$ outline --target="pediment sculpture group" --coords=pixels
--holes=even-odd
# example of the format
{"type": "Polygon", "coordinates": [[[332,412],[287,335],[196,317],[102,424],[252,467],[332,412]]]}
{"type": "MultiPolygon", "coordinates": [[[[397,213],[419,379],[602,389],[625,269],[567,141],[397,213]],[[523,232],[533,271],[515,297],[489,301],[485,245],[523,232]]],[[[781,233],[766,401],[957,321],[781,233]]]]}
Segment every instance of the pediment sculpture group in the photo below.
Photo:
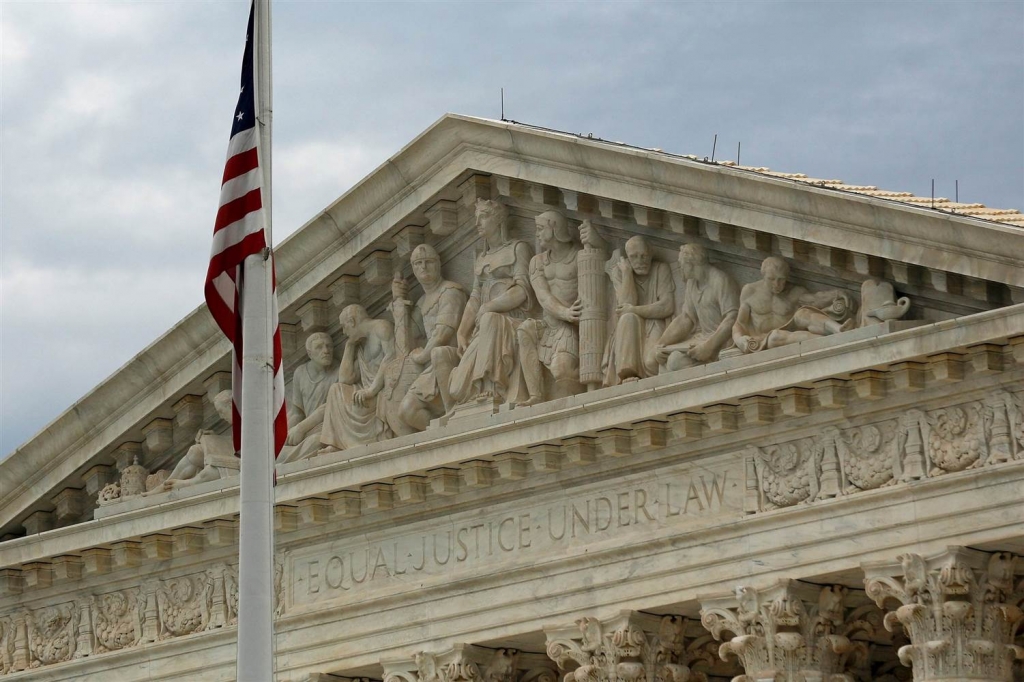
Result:
{"type": "Polygon", "coordinates": [[[423,292],[415,304],[408,298],[408,285],[398,272],[391,284],[390,320],[372,318],[360,304],[349,305],[340,312],[340,324],[347,341],[339,364],[335,364],[332,338],[325,332],[312,333],[305,342],[309,361],[295,370],[288,396],[289,440],[281,461],[290,461],[425,430],[432,421],[475,405],[529,405],[719,360],[721,354],[752,353],[905,316],[910,300],[896,297],[891,283],[870,279],[862,286],[860,306],[845,291],[833,290],[813,292],[790,281],[788,262],[775,256],[763,260],[760,279],[740,287],[730,275],[709,263],[707,251],[698,244],[688,243],[679,248],[678,263],[685,290],[677,292],[669,263],[658,260],[644,236],[633,236],[608,257],[609,243],[588,220],[574,230],[561,212],[552,209],[536,216],[536,246],[510,236],[507,206],[497,201],[480,199],[475,206],[476,228],[484,248],[474,257],[472,290],[444,278],[435,248],[423,243],[410,252],[412,271],[423,292]]]}

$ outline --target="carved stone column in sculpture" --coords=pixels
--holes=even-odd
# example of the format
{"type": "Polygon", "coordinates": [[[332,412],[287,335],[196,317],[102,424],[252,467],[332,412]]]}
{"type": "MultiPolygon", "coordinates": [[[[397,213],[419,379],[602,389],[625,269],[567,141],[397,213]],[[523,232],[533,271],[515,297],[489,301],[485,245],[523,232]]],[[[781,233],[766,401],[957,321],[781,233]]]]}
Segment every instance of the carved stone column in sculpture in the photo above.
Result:
{"type": "Polygon", "coordinates": [[[521,653],[513,649],[491,649],[465,644],[457,644],[443,653],[418,652],[408,659],[386,660],[382,662],[384,673],[383,682],[556,682],[556,674],[553,664],[540,654],[521,653]]]}
{"type": "Polygon", "coordinates": [[[680,616],[660,616],[626,611],[613,618],[604,620],[588,617],[578,619],[575,626],[546,629],[548,655],[565,673],[562,682],[680,682],[707,681],[706,673],[693,670],[694,665],[706,670],[715,664],[713,653],[704,646],[708,640],[694,622],[680,616]]]}
{"type": "Polygon", "coordinates": [[[903,554],[893,564],[870,564],[865,566],[867,593],[878,605],[891,610],[886,614],[885,625],[891,631],[900,622],[912,643],[899,648],[900,661],[912,667],[915,681],[975,682],[980,680],[1003,682],[1013,681],[1013,661],[1024,660],[1024,647],[1014,640],[1024,622],[1024,582],[1015,571],[1023,567],[1017,556],[1007,553],[991,554],[959,547],[950,547],[943,553],[926,558],[916,554],[903,554]]]}
{"type": "Polygon", "coordinates": [[[866,657],[866,646],[851,639],[854,632],[871,630],[870,624],[848,606],[848,589],[840,586],[823,587],[787,580],[765,589],[738,587],[733,595],[701,598],[701,623],[718,639],[727,639],[720,647],[720,657],[737,656],[746,672],[732,682],[804,682],[809,679],[827,682],[853,682],[849,672],[858,658],[866,657]]]}

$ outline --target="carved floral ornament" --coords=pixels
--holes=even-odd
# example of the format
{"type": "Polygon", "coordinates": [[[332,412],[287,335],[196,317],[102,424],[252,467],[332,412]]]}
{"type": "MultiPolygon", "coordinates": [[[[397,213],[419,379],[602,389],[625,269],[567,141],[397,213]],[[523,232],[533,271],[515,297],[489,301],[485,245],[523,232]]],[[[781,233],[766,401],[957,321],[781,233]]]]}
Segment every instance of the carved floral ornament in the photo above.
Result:
{"type": "Polygon", "coordinates": [[[1024,459],[1024,394],[999,390],[980,400],[928,411],[910,409],[899,417],[850,428],[827,427],[818,435],[772,445],[750,446],[745,450],[748,481],[747,511],[762,511],[846,495],[959,471],[1024,459]]]}
{"type": "Polygon", "coordinates": [[[423,651],[415,653],[411,659],[383,661],[384,682],[557,682],[553,664],[542,655],[525,653],[509,648],[492,649],[466,644],[457,644],[440,654],[423,651]]]}
{"type": "Polygon", "coordinates": [[[1024,661],[1024,640],[1021,629],[1024,624],[1024,581],[1018,573],[1024,568],[1019,557],[1009,553],[987,553],[952,546],[941,554],[927,558],[911,553],[900,556],[898,564],[865,566],[867,594],[881,606],[894,609],[886,614],[884,625],[890,631],[901,625],[912,643],[899,648],[898,655],[903,664],[913,667],[915,680],[988,680],[1008,682],[1014,679],[1014,665],[1024,661]]]}

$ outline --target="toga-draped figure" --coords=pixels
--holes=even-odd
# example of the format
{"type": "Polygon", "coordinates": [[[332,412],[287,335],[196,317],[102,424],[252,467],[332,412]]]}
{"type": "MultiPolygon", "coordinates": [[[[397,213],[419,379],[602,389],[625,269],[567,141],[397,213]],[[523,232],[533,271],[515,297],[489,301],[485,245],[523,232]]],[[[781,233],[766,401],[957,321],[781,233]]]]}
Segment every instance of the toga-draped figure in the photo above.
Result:
{"type": "Polygon", "coordinates": [[[326,401],[330,387],[338,380],[338,367],[334,364],[333,341],[327,332],[314,332],[307,338],[305,346],[310,361],[300,366],[293,372],[291,388],[288,394],[288,414],[289,431],[286,443],[278,459],[281,463],[299,460],[316,453],[320,446],[320,438],[326,401]]]}
{"type": "MultiPolygon", "coordinates": [[[[409,358],[420,370],[401,403],[399,413],[401,420],[415,430],[420,431],[426,429],[431,419],[440,416],[453,406],[448,389],[451,371],[458,361],[457,349],[453,346],[460,317],[466,305],[467,297],[461,285],[442,278],[440,257],[431,245],[421,244],[413,250],[410,259],[414,273],[424,292],[411,311],[411,324],[424,345],[410,351],[409,358]]],[[[402,296],[396,296],[393,311],[397,323],[401,317],[408,314],[408,301],[402,296]]]]}
{"type": "Polygon", "coordinates": [[[520,383],[516,331],[535,302],[529,279],[529,264],[533,251],[525,241],[510,239],[506,207],[497,201],[480,199],[476,205],[477,230],[484,242],[484,250],[475,258],[473,287],[457,333],[458,346],[462,354],[459,364],[451,373],[449,389],[453,400],[457,405],[480,399],[501,403],[516,399],[520,383]]]}
{"type": "Polygon", "coordinates": [[[658,361],[666,371],[672,371],[717,360],[721,349],[732,345],[732,328],[737,316],[739,304],[739,287],[728,274],[709,264],[707,251],[699,244],[687,244],[680,247],[679,259],[680,271],[685,284],[682,311],[667,327],[658,342],[655,353],[658,361]]]}
{"type": "Polygon", "coordinates": [[[643,236],[633,236],[625,244],[625,257],[620,257],[616,263],[609,263],[609,275],[612,280],[617,302],[616,310],[617,318],[612,336],[609,340],[605,360],[605,385],[614,385],[627,381],[633,381],[656,375],[659,369],[656,353],[657,343],[666,327],[668,318],[674,313],[674,282],[668,264],[654,260],[649,246],[643,236]]]}
{"type": "Polygon", "coordinates": [[[386,320],[372,319],[361,305],[353,304],[344,308],[339,317],[343,332],[348,339],[338,373],[338,382],[330,387],[325,410],[321,441],[325,451],[341,450],[360,445],[390,438],[393,434],[387,422],[385,411],[385,401],[377,399],[384,387],[387,362],[395,356],[393,325],[386,320]]]}

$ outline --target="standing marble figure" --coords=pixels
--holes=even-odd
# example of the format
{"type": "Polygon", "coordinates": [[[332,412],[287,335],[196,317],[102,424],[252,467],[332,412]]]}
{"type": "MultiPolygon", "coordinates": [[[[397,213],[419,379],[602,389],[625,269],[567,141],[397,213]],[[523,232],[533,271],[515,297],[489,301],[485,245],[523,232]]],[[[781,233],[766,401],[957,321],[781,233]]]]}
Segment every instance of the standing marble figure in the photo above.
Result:
{"type": "Polygon", "coordinates": [[[687,244],[680,247],[679,258],[680,271],[685,284],[682,312],[666,328],[656,346],[655,355],[662,369],[672,371],[717,360],[721,350],[732,343],[732,328],[737,318],[739,303],[739,287],[728,274],[710,265],[707,251],[699,244],[687,244]]]}
{"type": "MultiPolygon", "coordinates": [[[[409,355],[410,359],[423,369],[412,384],[400,405],[399,412],[400,419],[415,430],[421,431],[426,429],[431,419],[441,416],[452,407],[448,386],[451,372],[458,360],[457,351],[453,345],[460,316],[466,304],[467,297],[461,285],[444,279],[441,275],[441,261],[436,251],[431,245],[421,244],[414,249],[410,259],[414,275],[422,287],[424,292],[411,311],[412,325],[424,340],[423,346],[412,350],[409,355]]],[[[402,305],[402,313],[396,312],[396,319],[409,308],[402,305]]]]}
{"type": "Polygon", "coordinates": [[[392,436],[383,412],[384,402],[376,400],[384,385],[386,362],[395,356],[393,325],[386,320],[372,319],[361,305],[353,304],[342,310],[339,319],[347,341],[339,370],[339,381],[330,387],[326,405],[321,440],[325,451],[341,450],[362,444],[383,440],[392,436]]]}
{"type": "Polygon", "coordinates": [[[543,311],[541,319],[527,319],[517,329],[524,380],[529,397],[520,404],[526,405],[537,404],[547,399],[573,395],[580,392],[579,373],[579,325],[582,309],[578,291],[577,248],[565,217],[557,211],[547,211],[535,217],[538,252],[530,262],[530,281],[543,311]],[[553,381],[552,391],[545,391],[545,369],[553,381]]]}
{"type": "Polygon", "coordinates": [[[674,284],[668,264],[654,259],[647,241],[640,235],[629,238],[625,245],[625,257],[620,257],[617,262],[608,264],[617,303],[616,310],[617,318],[613,334],[609,341],[606,359],[605,385],[613,385],[623,382],[634,381],[657,374],[659,367],[655,354],[656,345],[666,326],[667,320],[674,312],[674,284]]]}
{"type": "Polygon", "coordinates": [[[524,241],[512,239],[509,234],[507,208],[497,201],[480,199],[476,204],[477,231],[484,241],[484,250],[475,258],[473,287],[457,333],[458,347],[463,356],[450,377],[450,393],[456,405],[475,401],[492,401],[497,404],[516,399],[520,381],[516,330],[533,306],[534,298],[529,279],[529,265],[532,254],[530,246],[524,241]]]}
{"type": "Polygon", "coordinates": [[[852,304],[847,294],[836,290],[813,293],[789,281],[790,270],[787,262],[775,256],[764,259],[761,267],[762,279],[745,285],[741,291],[739,312],[733,328],[733,336],[736,346],[745,353],[749,353],[799,342],[852,329],[855,325],[854,319],[847,319],[852,312],[852,304]]]}

